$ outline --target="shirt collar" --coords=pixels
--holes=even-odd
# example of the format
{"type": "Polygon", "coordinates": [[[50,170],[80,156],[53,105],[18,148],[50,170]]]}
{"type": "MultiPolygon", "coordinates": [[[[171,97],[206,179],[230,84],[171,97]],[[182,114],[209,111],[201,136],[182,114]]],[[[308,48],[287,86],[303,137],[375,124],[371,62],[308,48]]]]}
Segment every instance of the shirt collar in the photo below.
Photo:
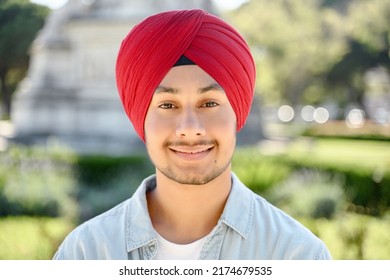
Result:
{"type": "Polygon", "coordinates": [[[227,201],[223,212],[219,221],[224,223],[231,228],[240,234],[245,240],[248,236],[252,225],[253,220],[254,208],[254,197],[251,192],[238,178],[233,172],[232,175],[232,187],[227,201]]]}
{"type": "MultiPolygon", "coordinates": [[[[153,241],[157,241],[157,236],[148,213],[146,193],[156,187],[156,182],[155,175],[152,175],[144,180],[133,195],[126,214],[127,216],[126,223],[126,239],[128,252],[146,245],[153,241]]],[[[253,221],[254,203],[254,197],[246,186],[242,184],[236,175],[232,172],[232,187],[223,212],[219,221],[225,224],[240,234],[243,238],[247,238],[253,221]]]]}
{"type": "Polygon", "coordinates": [[[131,202],[127,210],[126,229],[126,236],[127,248],[128,252],[140,247],[144,246],[149,243],[157,240],[157,236],[152,224],[149,214],[147,205],[146,194],[148,191],[153,190],[156,186],[156,182],[155,175],[146,178],[137,189],[130,200],[131,202]]]}

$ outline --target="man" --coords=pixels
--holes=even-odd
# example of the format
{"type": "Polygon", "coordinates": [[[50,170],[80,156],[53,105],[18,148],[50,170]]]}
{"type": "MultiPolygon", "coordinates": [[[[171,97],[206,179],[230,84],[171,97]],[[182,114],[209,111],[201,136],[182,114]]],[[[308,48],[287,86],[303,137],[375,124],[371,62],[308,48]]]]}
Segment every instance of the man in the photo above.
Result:
{"type": "Polygon", "coordinates": [[[248,115],[254,93],[255,75],[254,61],[247,45],[239,33],[224,21],[202,10],[182,10],[165,12],[149,17],[132,29],[122,43],[118,56],[116,70],[118,90],[125,110],[138,134],[145,143],[150,158],[156,169],[156,174],[144,180],[132,197],[109,211],[98,216],[76,228],[65,240],[55,255],[54,259],[330,259],[330,255],[324,243],[296,221],[245,187],[231,171],[231,160],[235,148],[236,132],[243,126],[248,115]]]}

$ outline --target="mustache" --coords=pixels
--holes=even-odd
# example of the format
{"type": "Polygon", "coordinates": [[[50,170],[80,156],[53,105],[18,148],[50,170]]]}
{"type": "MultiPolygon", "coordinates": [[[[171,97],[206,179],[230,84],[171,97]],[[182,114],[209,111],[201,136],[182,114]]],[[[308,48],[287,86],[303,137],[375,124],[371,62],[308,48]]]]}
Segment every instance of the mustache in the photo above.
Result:
{"type": "Polygon", "coordinates": [[[177,140],[175,141],[168,141],[164,144],[167,146],[175,147],[176,146],[187,146],[191,147],[198,146],[206,146],[215,145],[216,143],[216,142],[212,140],[208,140],[190,141],[177,140]]]}

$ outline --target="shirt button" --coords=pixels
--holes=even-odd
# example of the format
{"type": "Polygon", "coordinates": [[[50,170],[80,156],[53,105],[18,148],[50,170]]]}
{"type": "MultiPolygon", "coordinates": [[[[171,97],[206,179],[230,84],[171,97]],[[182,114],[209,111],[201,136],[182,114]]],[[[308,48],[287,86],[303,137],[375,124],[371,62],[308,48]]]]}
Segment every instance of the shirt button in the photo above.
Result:
{"type": "Polygon", "coordinates": [[[150,252],[154,252],[154,251],[156,247],[155,245],[151,245],[150,247],[149,245],[149,250],[150,252]]]}

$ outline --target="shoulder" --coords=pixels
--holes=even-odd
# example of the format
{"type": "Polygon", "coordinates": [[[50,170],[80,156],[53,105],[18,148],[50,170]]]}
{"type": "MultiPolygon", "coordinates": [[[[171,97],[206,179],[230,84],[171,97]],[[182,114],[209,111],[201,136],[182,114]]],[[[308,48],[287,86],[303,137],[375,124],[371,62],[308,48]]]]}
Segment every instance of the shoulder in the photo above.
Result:
{"type": "Polygon", "coordinates": [[[132,247],[137,236],[144,236],[144,234],[150,226],[150,220],[148,216],[146,197],[146,192],[148,187],[153,187],[154,177],[150,176],[144,180],[136,190],[132,197],[128,199],[107,211],[85,222],[77,227],[68,235],[60,246],[53,259],[122,259],[127,258],[127,250],[132,247]]]}
{"type": "Polygon", "coordinates": [[[262,197],[256,194],[253,194],[255,198],[254,201],[254,219],[253,221],[255,229],[256,227],[266,228],[269,233],[276,233],[281,238],[302,239],[315,240],[316,238],[314,234],[297,220],[288,214],[272,204],[262,197]]]}
{"type": "Polygon", "coordinates": [[[150,237],[152,227],[148,213],[146,198],[146,193],[149,188],[153,188],[154,184],[154,175],[144,179],[144,180],[136,190],[132,197],[128,199],[107,211],[85,222],[73,230],[63,241],[54,257],[56,259],[127,259],[127,251],[136,247],[146,239],[150,237]]]}
{"type": "MultiPolygon", "coordinates": [[[[113,258],[109,249],[109,248],[118,247],[118,244],[125,244],[124,239],[126,230],[126,214],[131,204],[131,199],[128,199],[111,209],[77,226],[65,239],[54,256],[54,259],[90,259],[113,258]]],[[[121,246],[125,249],[125,245],[121,246]]]]}
{"type": "Polygon", "coordinates": [[[130,198],[121,203],[93,218],[84,222],[80,225],[73,231],[76,233],[80,233],[97,230],[102,231],[112,231],[117,229],[117,228],[122,226],[122,223],[125,223],[126,219],[126,215],[130,208],[132,202],[130,198]]]}
{"type": "Polygon", "coordinates": [[[254,197],[254,207],[253,232],[262,233],[258,236],[266,243],[273,248],[273,254],[276,259],[327,259],[331,258],[328,250],[322,240],[321,240],[306,227],[297,220],[285,212],[273,205],[265,199],[257,194],[253,193],[254,197]]]}

